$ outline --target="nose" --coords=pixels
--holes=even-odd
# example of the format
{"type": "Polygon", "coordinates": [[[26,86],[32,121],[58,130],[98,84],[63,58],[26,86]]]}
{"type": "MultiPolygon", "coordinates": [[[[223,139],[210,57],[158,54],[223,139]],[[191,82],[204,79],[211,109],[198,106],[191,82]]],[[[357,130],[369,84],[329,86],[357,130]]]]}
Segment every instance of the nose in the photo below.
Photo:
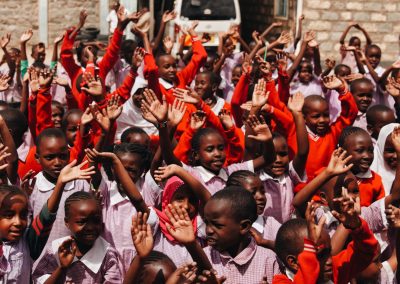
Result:
{"type": "Polygon", "coordinates": [[[55,166],[60,166],[62,163],[60,158],[58,157],[56,157],[54,161],[55,166]]]}
{"type": "Polygon", "coordinates": [[[206,235],[209,236],[213,235],[214,233],[214,231],[211,226],[207,225],[206,226],[206,235]]]}
{"type": "Polygon", "coordinates": [[[22,226],[23,221],[21,217],[17,216],[15,216],[13,224],[15,227],[19,227],[22,226]]]}

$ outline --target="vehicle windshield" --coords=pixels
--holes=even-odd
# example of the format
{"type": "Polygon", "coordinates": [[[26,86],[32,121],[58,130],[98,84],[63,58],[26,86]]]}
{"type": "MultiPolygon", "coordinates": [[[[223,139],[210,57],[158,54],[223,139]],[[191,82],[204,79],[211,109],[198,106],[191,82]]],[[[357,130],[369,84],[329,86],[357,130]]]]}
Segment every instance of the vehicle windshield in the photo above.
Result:
{"type": "Polygon", "coordinates": [[[190,20],[230,20],[236,18],[235,4],[234,0],[183,0],[182,3],[181,16],[189,19],[190,20]]]}

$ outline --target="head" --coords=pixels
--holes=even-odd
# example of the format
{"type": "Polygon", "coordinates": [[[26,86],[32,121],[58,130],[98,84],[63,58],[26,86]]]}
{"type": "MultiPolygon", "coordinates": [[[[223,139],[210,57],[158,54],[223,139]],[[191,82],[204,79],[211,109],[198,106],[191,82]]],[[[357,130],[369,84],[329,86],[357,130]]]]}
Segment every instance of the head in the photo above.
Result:
{"type": "Polygon", "coordinates": [[[381,50],[379,46],[374,44],[372,44],[366,47],[366,49],[365,54],[367,59],[373,68],[375,68],[379,65],[381,58],[381,50]]]}
{"type": "Polygon", "coordinates": [[[276,156],[276,158],[273,164],[269,165],[265,168],[266,173],[275,178],[277,178],[281,176],[288,170],[289,162],[289,151],[287,142],[285,137],[278,132],[274,132],[273,135],[273,140],[276,156]]]}
{"type": "Polygon", "coordinates": [[[61,128],[61,122],[64,115],[64,110],[65,112],[63,105],[57,101],[53,100],[51,104],[51,112],[52,110],[51,118],[55,128],[61,128]]]}
{"type": "Polygon", "coordinates": [[[198,165],[202,166],[212,172],[218,174],[225,162],[226,158],[225,147],[225,143],[224,139],[220,133],[216,129],[212,128],[200,128],[194,135],[191,142],[192,154],[192,160],[194,165],[198,165]]]}
{"type": "Polygon", "coordinates": [[[91,247],[102,232],[104,228],[102,217],[101,206],[99,202],[94,195],[88,192],[79,191],[74,193],[67,198],[65,202],[65,219],[64,219],[66,227],[70,230],[78,245],[83,245],[87,247],[91,247]]]}
{"type": "Polygon", "coordinates": [[[121,143],[129,143],[142,145],[148,149],[150,148],[150,138],[148,134],[141,128],[133,126],[127,129],[122,133],[121,138],[121,143]]]}
{"type": "Polygon", "coordinates": [[[392,109],[384,105],[374,105],[367,110],[366,115],[367,124],[367,128],[370,134],[374,139],[378,139],[379,134],[382,127],[391,123],[395,123],[395,115],[392,109]]]}
{"type": "Polygon", "coordinates": [[[28,199],[26,195],[19,187],[2,184],[0,187],[0,237],[2,241],[10,241],[12,242],[20,240],[23,236],[27,226],[28,218],[28,199]]]}
{"type": "Polygon", "coordinates": [[[120,2],[118,1],[112,1],[110,5],[110,9],[113,10],[118,11],[118,10],[120,6],[120,2]]]}
{"type": "Polygon", "coordinates": [[[164,54],[159,56],[158,56],[156,60],[156,63],[158,67],[159,76],[163,79],[171,83],[172,83],[176,80],[177,66],[174,57],[168,54],[164,54]]]}
{"type": "Polygon", "coordinates": [[[266,199],[264,186],[261,180],[258,175],[250,171],[246,170],[240,170],[232,173],[229,177],[226,186],[228,187],[232,186],[236,186],[241,187],[250,192],[253,196],[256,202],[257,208],[257,215],[262,215],[264,211],[266,204],[266,199]]]}
{"type": "Polygon", "coordinates": [[[195,91],[201,96],[203,100],[213,97],[218,88],[220,81],[220,79],[215,73],[207,71],[203,71],[196,76],[195,81],[195,91]]]}
{"type": "Polygon", "coordinates": [[[205,63],[204,62],[203,70],[205,71],[212,72],[215,64],[219,57],[215,52],[208,52],[207,55],[207,59],[205,63]]]}
{"type": "Polygon", "coordinates": [[[5,121],[14,140],[14,142],[17,148],[22,144],[23,140],[24,133],[26,132],[28,128],[28,124],[27,120],[25,116],[20,110],[13,108],[7,108],[5,109],[0,111],[0,115],[2,116],[5,121]]]}
{"type": "Polygon", "coordinates": [[[355,174],[368,172],[374,158],[374,149],[372,141],[370,136],[367,131],[361,128],[357,127],[349,126],[344,129],[341,134],[338,142],[340,147],[347,151],[348,155],[352,155],[352,159],[348,162],[353,164],[351,171],[355,174]]]}
{"type": "Polygon", "coordinates": [[[356,102],[359,111],[363,113],[365,113],[371,104],[374,90],[374,86],[372,82],[367,78],[361,78],[353,81],[350,86],[350,90],[356,102]]]}
{"type": "Polygon", "coordinates": [[[77,58],[80,63],[82,67],[86,67],[87,64],[89,60],[88,50],[89,48],[92,54],[93,52],[94,58],[94,64],[96,64],[97,60],[98,49],[97,46],[93,45],[88,46],[86,45],[82,42],[81,41],[79,45],[76,49],[77,58]]]}
{"type": "MultiPolygon", "coordinates": [[[[299,267],[298,255],[304,250],[304,238],[308,238],[307,222],[303,219],[291,219],[283,224],[278,231],[275,242],[275,251],[280,259],[284,264],[286,268],[295,273],[298,271],[299,267]]],[[[321,247],[317,251],[317,257],[320,264],[320,269],[319,280],[325,282],[332,279],[332,268],[331,245],[331,241],[328,233],[322,229],[320,241],[316,245],[321,247]]]]}
{"type": "Polygon", "coordinates": [[[20,49],[13,47],[12,46],[9,50],[10,59],[14,62],[16,62],[20,57],[21,53],[20,49]]]}
{"type": "Polygon", "coordinates": [[[152,154],[147,147],[139,144],[127,143],[122,143],[114,146],[114,152],[120,160],[131,178],[133,182],[137,182],[142,175],[149,170],[152,159],[152,154]]]}
{"type": "Polygon", "coordinates": [[[270,62],[270,69],[271,73],[275,72],[275,71],[277,68],[277,58],[276,60],[277,53],[275,51],[271,50],[267,52],[265,59],[269,64],[270,62]]]}
{"type": "Polygon", "coordinates": [[[351,74],[351,68],[348,66],[344,64],[338,64],[334,69],[334,74],[339,77],[343,77],[347,76],[351,74]]]}
{"type": "Polygon", "coordinates": [[[391,132],[386,138],[384,146],[383,157],[386,164],[389,168],[395,171],[397,167],[397,155],[393,142],[391,135],[391,132]]]}
{"type": "Polygon", "coordinates": [[[152,283],[157,284],[166,283],[170,276],[176,271],[176,267],[172,260],[168,256],[161,252],[152,250],[148,256],[141,260],[141,265],[138,273],[137,278],[138,283],[152,283]]]}
{"type": "Polygon", "coordinates": [[[41,166],[45,176],[51,181],[55,182],[57,179],[62,169],[68,164],[70,155],[65,135],[60,129],[54,128],[49,128],[44,130],[37,136],[36,141],[36,152],[35,157],[37,161],[41,166]]]}
{"type": "Polygon", "coordinates": [[[349,46],[353,46],[357,48],[358,49],[362,48],[361,47],[361,42],[360,38],[356,36],[352,36],[349,40],[349,46]]]}
{"type": "Polygon", "coordinates": [[[395,80],[395,81],[399,83],[400,81],[400,69],[394,69],[391,74],[391,78],[392,76],[395,80]]]}
{"type": "Polygon", "coordinates": [[[330,119],[329,114],[329,107],[327,102],[322,96],[316,95],[311,95],[307,97],[306,96],[303,108],[303,113],[305,120],[306,124],[310,129],[310,130],[319,135],[324,136],[327,132],[329,128],[330,119]]]}
{"type": "Polygon", "coordinates": [[[236,65],[232,70],[232,75],[231,80],[232,84],[236,87],[237,84],[242,74],[242,66],[240,65],[236,65]]]}
{"type": "Polygon", "coordinates": [[[129,64],[133,63],[132,62],[132,56],[137,46],[137,43],[133,40],[129,40],[131,39],[122,41],[120,53],[122,58],[129,64]]]}
{"type": "Polygon", "coordinates": [[[46,48],[44,43],[42,42],[39,43],[32,46],[32,51],[31,55],[33,59],[34,57],[35,62],[43,64],[45,60],[46,54],[46,48]]]}
{"type": "Polygon", "coordinates": [[[239,249],[248,238],[252,224],[257,218],[257,205],[252,194],[241,187],[233,186],[229,186],[213,195],[206,204],[204,210],[204,217],[206,226],[207,244],[220,252],[228,251],[232,256],[235,256],[239,249]]]}
{"type": "Polygon", "coordinates": [[[81,119],[83,112],[79,109],[72,109],[68,111],[67,111],[64,116],[62,121],[61,122],[61,128],[65,133],[68,145],[73,146],[77,134],[79,130],[79,127],[81,119]]]}
{"type": "Polygon", "coordinates": [[[313,79],[313,68],[310,62],[305,60],[301,62],[298,67],[298,77],[300,82],[304,84],[306,84],[310,83],[313,79]]]}

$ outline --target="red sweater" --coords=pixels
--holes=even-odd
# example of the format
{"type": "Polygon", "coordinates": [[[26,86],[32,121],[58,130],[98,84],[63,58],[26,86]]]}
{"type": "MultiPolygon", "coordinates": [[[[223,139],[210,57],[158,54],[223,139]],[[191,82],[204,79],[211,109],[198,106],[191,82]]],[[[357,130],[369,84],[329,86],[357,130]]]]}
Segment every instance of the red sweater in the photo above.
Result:
{"type": "MultiPolygon", "coordinates": [[[[352,231],[351,235],[353,240],[349,244],[346,249],[335,256],[332,257],[333,281],[336,284],[345,284],[349,283],[351,279],[355,277],[371,263],[378,248],[378,243],[365,221],[361,219],[362,223],[361,227],[352,231]]],[[[285,275],[278,275],[274,277],[273,282],[274,284],[287,283],[316,283],[318,276],[319,264],[315,256],[308,252],[303,251],[298,257],[300,268],[292,281],[285,275]]]]}
{"type": "Polygon", "coordinates": [[[371,171],[372,175],[372,177],[368,178],[357,178],[357,181],[360,193],[360,202],[361,206],[369,207],[373,202],[385,197],[385,191],[382,182],[381,176],[373,171],[371,171]]]}

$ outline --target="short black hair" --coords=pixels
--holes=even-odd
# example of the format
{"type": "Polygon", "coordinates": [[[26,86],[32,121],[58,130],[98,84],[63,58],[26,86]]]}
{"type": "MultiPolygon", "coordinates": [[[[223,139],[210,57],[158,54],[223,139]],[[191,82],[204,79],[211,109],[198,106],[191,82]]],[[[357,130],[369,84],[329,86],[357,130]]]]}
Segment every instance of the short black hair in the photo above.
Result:
{"type": "Polygon", "coordinates": [[[361,43],[361,39],[360,38],[356,36],[352,36],[349,40],[349,44],[352,45],[353,44],[355,40],[359,40],[361,43]]]}
{"type": "Polygon", "coordinates": [[[310,61],[306,59],[303,59],[300,63],[297,68],[297,71],[300,72],[303,66],[304,65],[306,64],[307,66],[307,70],[308,68],[311,73],[313,72],[313,67],[310,61]]]}
{"type": "Polygon", "coordinates": [[[365,135],[369,136],[368,132],[363,129],[359,127],[352,126],[348,126],[343,129],[340,136],[339,137],[338,142],[338,146],[343,148],[348,138],[349,137],[353,135],[365,135]]]}
{"type": "Polygon", "coordinates": [[[66,137],[63,131],[57,128],[48,128],[46,129],[45,129],[37,136],[36,141],[36,152],[39,153],[40,146],[43,139],[44,138],[48,138],[52,137],[53,138],[57,138],[64,139],[66,143],[66,137]]]}
{"type": "Polygon", "coordinates": [[[335,66],[334,70],[334,74],[337,75],[339,74],[341,70],[346,69],[350,75],[351,73],[351,69],[348,65],[342,64],[337,64],[339,65],[335,66]]]}
{"type": "Polygon", "coordinates": [[[306,231],[307,233],[307,224],[306,220],[302,219],[290,219],[283,224],[279,229],[275,241],[275,252],[282,262],[286,265],[286,258],[288,255],[292,255],[296,256],[302,252],[304,247],[304,241],[302,237],[303,232],[306,231]]]}
{"type": "MultiPolygon", "coordinates": [[[[202,128],[197,131],[193,136],[192,140],[191,141],[191,152],[192,154],[199,151],[202,137],[212,134],[216,134],[222,136],[219,131],[214,128],[206,127],[207,128],[202,128]]],[[[191,163],[192,165],[196,165],[194,160],[195,159],[191,158],[191,163]]]]}
{"type": "Polygon", "coordinates": [[[255,177],[258,175],[248,170],[240,170],[234,172],[229,176],[227,181],[226,184],[227,187],[232,186],[237,186],[241,187],[242,185],[243,180],[244,180],[249,177],[255,177]]]}
{"type": "MultiPolygon", "coordinates": [[[[138,272],[137,279],[138,283],[143,283],[143,280],[147,271],[147,267],[152,267],[156,264],[158,263],[163,264],[170,265],[171,267],[176,269],[176,266],[172,260],[165,254],[159,251],[158,251],[152,250],[149,255],[144,258],[141,262],[141,269],[139,269],[139,274],[138,272]]],[[[168,279],[164,279],[164,275],[162,275],[158,273],[154,282],[155,283],[166,283],[164,282],[168,279]]]]}
{"type": "Polygon", "coordinates": [[[7,108],[5,109],[0,111],[0,115],[2,116],[5,121],[7,126],[10,130],[17,148],[18,147],[22,144],[22,138],[25,132],[27,131],[28,127],[28,122],[26,118],[22,112],[18,109],[12,108],[7,108]]]}
{"type": "Polygon", "coordinates": [[[70,195],[65,201],[64,209],[65,211],[65,218],[68,218],[70,215],[70,208],[72,203],[84,200],[95,200],[100,209],[101,208],[100,203],[96,197],[90,192],[81,191],[77,191],[70,195]]]}
{"type": "Polygon", "coordinates": [[[365,52],[366,56],[370,50],[373,49],[378,49],[380,54],[382,54],[381,49],[378,45],[374,44],[371,44],[367,46],[365,52]]]}
{"type": "Polygon", "coordinates": [[[160,53],[156,58],[156,65],[159,66],[160,66],[160,61],[162,57],[170,57],[175,58],[170,54],[164,53],[160,53]]]}
{"type": "Polygon", "coordinates": [[[121,134],[121,139],[120,139],[122,143],[128,143],[128,137],[132,134],[139,134],[144,135],[148,137],[148,139],[150,139],[149,135],[141,128],[134,126],[132,126],[123,131],[122,136],[121,134]]]}
{"type": "Polygon", "coordinates": [[[213,195],[210,200],[214,200],[217,202],[224,201],[228,203],[230,207],[230,212],[225,212],[230,215],[238,222],[244,220],[249,219],[252,223],[256,221],[257,217],[257,206],[254,198],[251,193],[240,186],[228,186],[213,195]]]}
{"type": "Polygon", "coordinates": [[[143,169],[145,173],[150,167],[153,156],[150,150],[146,147],[140,144],[132,143],[121,143],[115,145],[114,150],[113,152],[118,155],[118,154],[122,154],[127,153],[136,154],[140,156],[142,165],[142,169],[143,169]]]}
{"type": "Polygon", "coordinates": [[[328,103],[325,98],[324,98],[320,95],[310,95],[305,98],[303,107],[302,111],[305,115],[308,112],[309,104],[315,102],[322,102],[327,104],[328,106],[328,103]]]}
{"type": "Polygon", "coordinates": [[[361,78],[355,80],[351,82],[350,87],[350,92],[354,94],[355,92],[356,87],[361,84],[363,83],[372,85],[373,87],[373,84],[370,79],[369,79],[365,77],[361,78]]]}
{"type": "Polygon", "coordinates": [[[387,106],[379,104],[377,105],[372,106],[367,110],[366,115],[367,124],[370,125],[374,125],[376,122],[376,115],[380,113],[390,112],[394,114],[393,110],[387,106]]]}
{"type": "Polygon", "coordinates": [[[222,78],[215,73],[210,71],[203,71],[197,74],[198,75],[205,75],[209,77],[210,84],[213,86],[219,86],[221,82],[222,78]]]}
{"type": "Polygon", "coordinates": [[[83,114],[83,111],[80,109],[70,109],[64,114],[62,119],[61,122],[61,128],[64,132],[66,129],[68,124],[68,120],[69,116],[76,114],[81,115],[83,114]]]}

